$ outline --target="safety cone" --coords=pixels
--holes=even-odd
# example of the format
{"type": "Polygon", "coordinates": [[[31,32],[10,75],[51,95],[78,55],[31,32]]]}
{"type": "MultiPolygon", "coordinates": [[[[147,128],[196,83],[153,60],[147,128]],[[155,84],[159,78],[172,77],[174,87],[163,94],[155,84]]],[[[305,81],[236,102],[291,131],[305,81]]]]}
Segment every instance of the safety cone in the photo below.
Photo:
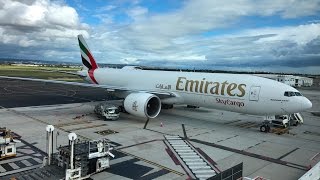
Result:
{"type": "Polygon", "coordinates": [[[161,127],[163,127],[163,123],[161,121],[160,126],[161,127]]]}

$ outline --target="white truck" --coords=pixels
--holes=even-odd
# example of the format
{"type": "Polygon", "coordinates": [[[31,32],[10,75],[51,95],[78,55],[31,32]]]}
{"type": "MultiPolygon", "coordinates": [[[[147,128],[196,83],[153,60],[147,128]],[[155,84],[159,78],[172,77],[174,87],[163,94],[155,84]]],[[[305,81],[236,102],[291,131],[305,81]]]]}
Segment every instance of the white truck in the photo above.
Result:
{"type": "Polygon", "coordinates": [[[106,120],[117,120],[119,118],[120,114],[120,111],[118,106],[108,103],[104,102],[103,103],[99,103],[99,104],[95,106],[94,112],[100,117],[104,118],[106,120]]]}

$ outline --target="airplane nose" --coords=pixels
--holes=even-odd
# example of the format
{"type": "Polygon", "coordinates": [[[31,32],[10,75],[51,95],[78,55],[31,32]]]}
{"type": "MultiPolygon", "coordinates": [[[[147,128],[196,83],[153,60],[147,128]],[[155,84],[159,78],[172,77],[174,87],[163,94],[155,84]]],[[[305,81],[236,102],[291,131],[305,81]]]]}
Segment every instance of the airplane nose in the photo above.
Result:
{"type": "Polygon", "coordinates": [[[306,99],[302,102],[301,106],[302,104],[302,109],[306,110],[312,108],[312,103],[309,99],[305,98],[306,99]]]}

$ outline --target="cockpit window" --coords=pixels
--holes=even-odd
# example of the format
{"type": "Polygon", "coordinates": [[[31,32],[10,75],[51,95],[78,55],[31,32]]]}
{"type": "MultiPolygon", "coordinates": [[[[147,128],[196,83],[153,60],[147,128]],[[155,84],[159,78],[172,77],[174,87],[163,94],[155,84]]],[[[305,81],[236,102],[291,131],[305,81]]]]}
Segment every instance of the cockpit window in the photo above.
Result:
{"type": "Polygon", "coordinates": [[[284,91],[284,96],[290,97],[293,96],[301,96],[303,95],[299,92],[295,92],[287,91],[285,93],[284,91]]]}
{"type": "Polygon", "coordinates": [[[295,93],[293,92],[289,92],[290,97],[291,96],[295,96],[295,93]]]}

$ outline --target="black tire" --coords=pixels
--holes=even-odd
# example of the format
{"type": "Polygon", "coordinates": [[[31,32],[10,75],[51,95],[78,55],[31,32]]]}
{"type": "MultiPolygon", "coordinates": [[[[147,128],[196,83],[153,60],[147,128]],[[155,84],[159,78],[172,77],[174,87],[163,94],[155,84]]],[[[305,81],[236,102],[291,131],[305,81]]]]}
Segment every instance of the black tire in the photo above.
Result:
{"type": "Polygon", "coordinates": [[[267,126],[263,125],[261,126],[260,127],[260,131],[263,132],[267,132],[267,126]]]}
{"type": "Polygon", "coordinates": [[[270,128],[271,130],[270,126],[267,125],[266,128],[267,131],[265,132],[270,132],[270,128]]]}

